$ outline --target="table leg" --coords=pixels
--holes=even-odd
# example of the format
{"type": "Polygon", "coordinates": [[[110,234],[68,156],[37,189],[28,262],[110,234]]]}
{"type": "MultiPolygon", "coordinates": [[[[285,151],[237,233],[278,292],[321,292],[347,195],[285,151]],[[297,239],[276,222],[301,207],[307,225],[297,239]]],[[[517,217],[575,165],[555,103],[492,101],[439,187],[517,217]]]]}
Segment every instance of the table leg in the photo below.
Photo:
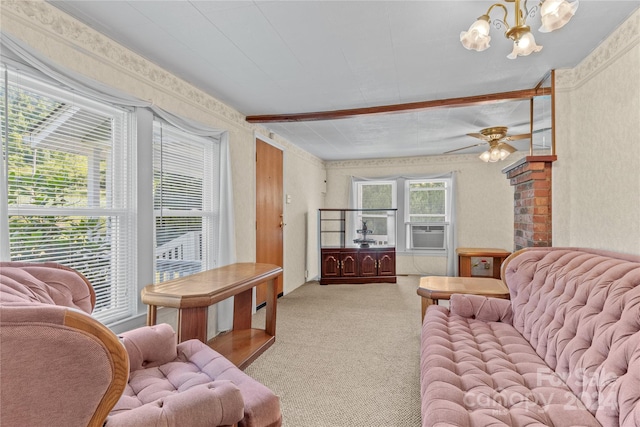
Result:
{"type": "Polygon", "coordinates": [[[437,305],[437,300],[436,300],[422,296],[422,318],[424,319],[425,314],[428,307],[428,306],[433,305],[437,305]]]}
{"type": "Polygon", "coordinates": [[[147,326],[152,326],[156,324],[157,318],[157,307],[154,305],[148,305],[147,316],[147,326]]]}
{"type": "Polygon", "coordinates": [[[282,277],[281,275],[267,282],[267,293],[266,310],[265,317],[266,315],[265,332],[270,335],[275,337],[276,334],[276,323],[277,301],[277,296],[278,282],[282,277]]]}
{"type": "Polygon", "coordinates": [[[251,329],[253,296],[252,287],[234,296],[234,309],[233,330],[251,329]]]}
{"type": "Polygon", "coordinates": [[[177,334],[178,343],[180,343],[192,339],[198,339],[203,342],[207,343],[208,307],[204,307],[184,308],[178,309],[177,334]]]}

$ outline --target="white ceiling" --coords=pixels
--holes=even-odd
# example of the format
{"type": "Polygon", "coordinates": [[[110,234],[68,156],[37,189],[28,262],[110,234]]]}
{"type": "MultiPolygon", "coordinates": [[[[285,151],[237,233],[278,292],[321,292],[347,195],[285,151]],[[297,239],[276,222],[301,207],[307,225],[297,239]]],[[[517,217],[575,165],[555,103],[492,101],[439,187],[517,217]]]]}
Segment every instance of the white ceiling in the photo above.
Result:
{"type": "MultiPolygon", "coordinates": [[[[459,43],[459,35],[494,2],[485,1],[148,1],[54,1],[50,3],[139,54],[196,86],[247,116],[312,112],[348,109],[462,97],[534,88],[549,70],[575,67],[640,5],[640,0],[614,1],[582,1],[572,21],[560,30],[546,34],[538,32],[539,14],[528,20],[542,52],[512,60],[506,58],[512,43],[502,35],[503,31],[492,28],[491,48],[483,52],[468,51],[459,43]]],[[[335,120],[263,124],[270,130],[322,159],[335,160],[440,154],[480,142],[466,135],[489,126],[509,126],[509,134],[527,133],[529,129],[529,101],[513,101],[487,105],[425,110],[335,120]]],[[[536,102],[536,117],[549,117],[549,101],[536,102]]],[[[464,153],[485,151],[486,145],[457,152],[464,153]]],[[[512,144],[520,149],[528,149],[529,140],[512,144]]],[[[491,18],[502,18],[500,10],[494,10],[491,18]]]]}

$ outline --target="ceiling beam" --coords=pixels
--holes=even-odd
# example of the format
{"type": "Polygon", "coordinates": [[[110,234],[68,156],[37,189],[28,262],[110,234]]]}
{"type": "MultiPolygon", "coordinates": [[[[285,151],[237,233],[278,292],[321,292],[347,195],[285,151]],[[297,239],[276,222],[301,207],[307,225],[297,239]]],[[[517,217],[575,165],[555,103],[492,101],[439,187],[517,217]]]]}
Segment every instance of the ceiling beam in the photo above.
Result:
{"type": "Polygon", "coordinates": [[[551,95],[551,88],[542,88],[538,88],[490,94],[419,102],[371,107],[329,111],[302,113],[246,116],[246,121],[253,123],[266,123],[311,121],[332,120],[349,118],[366,115],[385,114],[439,108],[447,108],[478,105],[491,103],[524,99],[530,99],[536,96],[551,95]]]}

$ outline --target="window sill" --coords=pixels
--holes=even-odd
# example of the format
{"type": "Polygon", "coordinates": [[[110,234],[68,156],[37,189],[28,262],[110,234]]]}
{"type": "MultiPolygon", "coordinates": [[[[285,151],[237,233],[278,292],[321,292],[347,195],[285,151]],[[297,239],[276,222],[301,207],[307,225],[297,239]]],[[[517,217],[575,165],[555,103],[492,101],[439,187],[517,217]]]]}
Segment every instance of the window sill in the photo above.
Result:
{"type": "Polygon", "coordinates": [[[448,257],[448,250],[403,250],[405,251],[396,250],[396,256],[414,256],[437,257],[448,257]]]}

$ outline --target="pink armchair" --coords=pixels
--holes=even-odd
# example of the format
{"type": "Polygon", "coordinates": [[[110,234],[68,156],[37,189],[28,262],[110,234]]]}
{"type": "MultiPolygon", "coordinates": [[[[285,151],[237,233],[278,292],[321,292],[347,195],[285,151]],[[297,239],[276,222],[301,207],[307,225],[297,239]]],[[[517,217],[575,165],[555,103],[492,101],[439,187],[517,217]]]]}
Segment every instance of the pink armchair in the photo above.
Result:
{"type": "Polygon", "coordinates": [[[208,426],[275,427],[281,424],[279,400],[268,388],[246,375],[225,358],[199,341],[192,340],[177,345],[174,330],[166,324],[137,329],[117,336],[89,315],[95,306],[95,294],[89,282],[79,272],[54,263],[26,263],[8,262],[0,265],[0,423],[3,427],[20,426],[76,426],[137,427],[163,425],[168,426],[208,426]]]}

